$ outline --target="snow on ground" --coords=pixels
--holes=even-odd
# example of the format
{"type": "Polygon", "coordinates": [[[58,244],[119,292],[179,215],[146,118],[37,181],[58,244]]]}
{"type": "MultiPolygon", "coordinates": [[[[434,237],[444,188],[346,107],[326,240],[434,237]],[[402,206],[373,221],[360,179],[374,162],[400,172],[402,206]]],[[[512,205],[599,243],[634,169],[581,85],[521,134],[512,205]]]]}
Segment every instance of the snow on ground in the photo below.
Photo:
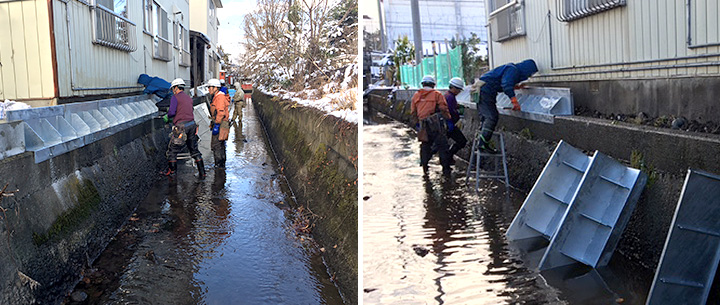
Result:
{"type": "Polygon", "coordinates": [[[300,96],[314,96],[318,91],[311,89],[299,92],[271,91],[259,85],[258,89],[265,94],[279,97],[285,100],[290,100],[302,105],[319,109],[328,114],[345,120],[349,122],[357,124],[359,118],[357,101],[358,101],[357,87],[349,88],[336,93],[327,94],[318,99],[305,99],[300,96]]]}

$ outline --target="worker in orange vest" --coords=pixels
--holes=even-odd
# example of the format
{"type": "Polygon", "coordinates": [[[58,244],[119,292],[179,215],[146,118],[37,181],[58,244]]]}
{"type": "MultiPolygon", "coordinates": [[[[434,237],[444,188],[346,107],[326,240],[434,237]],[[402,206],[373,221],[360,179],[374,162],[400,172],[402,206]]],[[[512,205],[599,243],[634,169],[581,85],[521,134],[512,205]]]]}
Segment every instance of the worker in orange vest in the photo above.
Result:
{"type": "Polygon", "coordinates": [[[451,173],[450,162],[452,155],[449,154],[447,136],[447,120],[452,120],[447,103],[442,93],[434,89],[436,84],[434,77],[430,76],[424,76],[421,83],[423,87],[412,97],[411,104],[411,114],[415,123],[419,124],[418,138],[421,142],[420,161],[425,175],[428,175],[428,164],[433,154],[433,147],[436,147],[440,155],[440,160],[444,176],[449,177],[451,173]]]}
{"type": "Polygon", "coordinates": [[[217,79],[210,79],[207,84],[209,92],[213,99],[210,108],[212,122],[211,123],[212,134],[211,139],[211,148],[213,152],[216,167],[221,168],[225,168],[226,154],[226,141],[228,137],[229,129],[229,107],[230,103],[228,95],[220,91],[221,85],[220,81],[217,79]]]}

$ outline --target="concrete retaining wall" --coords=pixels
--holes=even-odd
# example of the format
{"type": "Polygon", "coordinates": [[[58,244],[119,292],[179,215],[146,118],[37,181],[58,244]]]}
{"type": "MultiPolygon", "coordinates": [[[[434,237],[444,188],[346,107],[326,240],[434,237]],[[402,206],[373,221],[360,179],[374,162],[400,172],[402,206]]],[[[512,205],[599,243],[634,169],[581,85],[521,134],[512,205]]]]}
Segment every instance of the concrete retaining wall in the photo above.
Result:
{"type": "Polygon", "coordinates": [[[253,93],[252,102],[268,133],[283,172],[290,182],[299,202],[319,216],[312,232],[325,251],[323,255],[347,303],[353,304],[357,303],[358,271],[358,205],[357,201],[358,157],[357,147],[358,143],[357,125],[323,113],[315,108],[304,107],[296,103],[265,95],[257,90],[253,93]]]}
{"type": "MultiPolygon", "coordinates": [[[[650,179],[642,194],[635,210],[618,246],[617,253],[645,268],[645,272],[653,273],[658,262],[688,168],[699,169],[714,173],[720,173],[720,137],[716,135],[693,133],[579,117],[556,117],[553,124],[525,120],[520,118],[501,115],[497,130],[503,132],[506,140],[506,150],[511,184],[527,192],[531,189],[557,143],[561,139],[578,148],[590,152],[598,150],[633,167],[640,167],[649,174],[650,179]]],[[[392,95],[398,98],[387,99],[389,92],[384,91],[371,94],[366,101],[373,110],[377,110],[408,124],[410,117],[410,101],[404,91],[392,95]]],[[[471,147],[472,138],[480,123],[476,111],[467,108],[461,125],[471,147]]],[[[467,159],[469,147],[459,153],[467,159]]]]}
{"type": "Polygon", "coordinates": [[[153,119],[133,126],[90,144],[36,164],[32,151],[0,160],[0,185],[8,185],[7,190],[18,190],[13,197],[3,198],[0,205],[6,212],[0,215],[0,299],[0,304],[58,304],[81,278],[81,268],[96,259],[125,220],[147,194],[150,185],[156,178],[165,160],[164,151],[167,145],[167,130],[159,119],[153,119]]]}
{"type": "Polygon", "coordinates": [[[532,85],[571,88],[576,106],[598,111],[607,114],[630,114],[634,115],[640,112],[644,112],[652,117],[667,116],[683,116],[690,120],[696,120],[700,122],[713,121],[717,123],[720,115],[720,105],[716,102],[720,92],[720,77],[689,77],[682,78],[634,79],[578,81],[570,82],[537,82],[532,85]]]}

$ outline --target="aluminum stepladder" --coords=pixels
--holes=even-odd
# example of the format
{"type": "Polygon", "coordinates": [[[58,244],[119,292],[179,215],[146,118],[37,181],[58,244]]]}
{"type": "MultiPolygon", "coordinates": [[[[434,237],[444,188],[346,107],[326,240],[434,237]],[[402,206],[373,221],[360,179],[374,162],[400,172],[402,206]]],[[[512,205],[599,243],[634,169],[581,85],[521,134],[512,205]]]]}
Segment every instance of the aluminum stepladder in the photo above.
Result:
{"type": "Polygon", "coordinates": [[[475,190],[479,192],[479,187],[480,179],[503,179],[507,190],[509,187],[509,181],[507,167],[507,162],[503,135],[500,133],[495,133],[499,139],[500,146],[499,152],[495,154],[484,152],[480,150],[480,142],[481,128],[475,134],[468,166],[466,170],[466,183],[469,183],[470,175],[474,165],[475,177],[475,190]],[[483,158],[489,158],[494,160],[494,171],[486,171],[482,170],[481,166],[483,158]],[[502,170],[499,166],[499,162],[502,162],[502,170]]]}

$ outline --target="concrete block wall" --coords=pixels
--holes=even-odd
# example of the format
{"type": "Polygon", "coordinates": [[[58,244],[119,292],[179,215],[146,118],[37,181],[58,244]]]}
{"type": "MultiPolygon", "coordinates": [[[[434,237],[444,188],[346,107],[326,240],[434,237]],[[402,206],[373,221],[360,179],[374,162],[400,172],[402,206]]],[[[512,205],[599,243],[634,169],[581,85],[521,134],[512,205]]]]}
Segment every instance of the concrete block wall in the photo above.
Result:
{"type": "Polygon", "coordinates": [[[252,97],[252,105],[256,110],[268,134],[283,173],[287,177],[299,203],[303,205],[319,216],[312,232],[317,241],[326,249],[323,255],[332,274],[336,276],[336,283],[348,304],[356,304],[358,284],[358,157],[358,131],[357,124],[348,122],[333,116],[329,116],[317,109],[298,105],[293,102],[266,95],[256,90],[252,97]]]}
{"type": "Polygon", "coordinates": [[[80,271],[98,256],[141,200],[145,198],[150,184],[154,182],[165,161],[164,152],[167,145],[169,131],[159,118],[143,122],[84,146],[36,164],[33,153],[27,152],[0,160],[0,185],[8,184],[7,190],[18,190],[13,197],[3,198],[0,204],[6,211],[0,222],[0,280],[0,304],[59,304],[81,278],[80,271]]]}

